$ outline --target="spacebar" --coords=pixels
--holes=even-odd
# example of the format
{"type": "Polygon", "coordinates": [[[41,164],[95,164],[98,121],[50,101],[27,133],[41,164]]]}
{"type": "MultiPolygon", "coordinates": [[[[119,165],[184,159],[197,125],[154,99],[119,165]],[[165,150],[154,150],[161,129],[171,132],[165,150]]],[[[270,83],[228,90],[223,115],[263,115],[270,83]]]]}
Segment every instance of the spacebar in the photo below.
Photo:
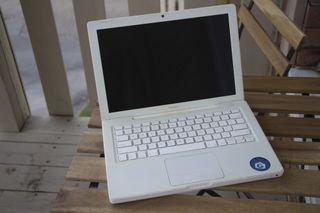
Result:
{"type": "Polygon", "coordinates": [[[198,143],[195,143],[191,144],[181,145],[170,147],[163,148],[159,149],[160,155],[164,154],[168,154],[182,152],[187,151],[200,149],[204,149],[205,147],[204,143],[202,142],[198,143]]]}

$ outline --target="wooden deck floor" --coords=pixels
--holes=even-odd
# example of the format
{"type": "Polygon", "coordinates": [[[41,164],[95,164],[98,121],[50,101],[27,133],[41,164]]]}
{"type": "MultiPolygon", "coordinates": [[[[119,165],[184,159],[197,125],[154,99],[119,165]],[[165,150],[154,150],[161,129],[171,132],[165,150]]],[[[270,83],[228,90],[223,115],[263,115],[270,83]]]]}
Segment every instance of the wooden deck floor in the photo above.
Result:
{"type": "Polygon", "coordinates": [[[27,212],[37,213],[50,212],[51,204],[55,198],[57,193],[62,186],[79,186],[88,187],[87,183],[72,182],[63,180],[67,169],[76,151],[76,147],[83,131],[87,131],[88,118],[46,117],[31,117],[25,125],[21,133],[10,133],[0,132],[0,212],[12,213],[19,212],[27,212]]]}

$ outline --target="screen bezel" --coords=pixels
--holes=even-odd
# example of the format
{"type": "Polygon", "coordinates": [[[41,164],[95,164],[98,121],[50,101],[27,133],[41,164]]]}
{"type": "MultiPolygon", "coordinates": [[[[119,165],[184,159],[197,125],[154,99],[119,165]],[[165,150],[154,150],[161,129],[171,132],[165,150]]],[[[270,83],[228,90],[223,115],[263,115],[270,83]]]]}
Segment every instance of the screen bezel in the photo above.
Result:
{"type": "Polygon", "coordinates": [[[103,120],[108,119],[112,119],[124,117],[133,117],[144,116],[154,114],[158,114],[169,113],[173,111],[186,111],[198,108],[213,107],[224,102],[243,100],[244,98],[243,93],[242,74],[240,56],[237,19],[236,14],[236,10],[234,5],[223,5],[221,6],[217,6],[193,9],[188,10],[154,14],[126,17],[89,22],[88,27],[89,39],[93,66],[95,77],[101,116],[103,120]],[[230,38],[234,75],[236,93],[233,95],[199,100],[156,106],[142,108],[123,111],[113,112],[109,111],[105,84],[99,46],[97,30],[112,28],[145,24],[162,22],[201,17],[216,15],[221,15],[227,13],[229,21],[230,38]]]}

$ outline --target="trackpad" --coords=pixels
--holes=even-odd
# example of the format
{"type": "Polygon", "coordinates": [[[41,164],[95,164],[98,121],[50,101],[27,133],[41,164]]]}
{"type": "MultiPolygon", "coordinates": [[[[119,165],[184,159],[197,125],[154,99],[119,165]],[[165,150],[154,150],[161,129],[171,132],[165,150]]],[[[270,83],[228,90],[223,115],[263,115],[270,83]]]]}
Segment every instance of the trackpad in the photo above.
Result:
{"type": "Polygon", "coordinates": [[[167,159],[166,158],[165,163],[169,179],[171,185],[179,185],[186,184],[203,181],[207,181],[221,178],[225,177],[214,154],[212,153],[206,153],[204,154],[200,154],[180,157],[167,159]]]}

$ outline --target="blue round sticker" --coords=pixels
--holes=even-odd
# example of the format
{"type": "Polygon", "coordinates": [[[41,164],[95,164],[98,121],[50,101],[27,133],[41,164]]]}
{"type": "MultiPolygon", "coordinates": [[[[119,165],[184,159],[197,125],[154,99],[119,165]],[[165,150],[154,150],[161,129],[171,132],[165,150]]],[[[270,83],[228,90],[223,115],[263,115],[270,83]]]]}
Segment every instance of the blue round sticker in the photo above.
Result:
{"type": "Polygon", "coordinates": [[[254,170],[261,171],[265,171],[269,169],[270,167],[270,161],[262,157],[256,157],[252,159],[251,158],[250,165],[254,170]]]}

